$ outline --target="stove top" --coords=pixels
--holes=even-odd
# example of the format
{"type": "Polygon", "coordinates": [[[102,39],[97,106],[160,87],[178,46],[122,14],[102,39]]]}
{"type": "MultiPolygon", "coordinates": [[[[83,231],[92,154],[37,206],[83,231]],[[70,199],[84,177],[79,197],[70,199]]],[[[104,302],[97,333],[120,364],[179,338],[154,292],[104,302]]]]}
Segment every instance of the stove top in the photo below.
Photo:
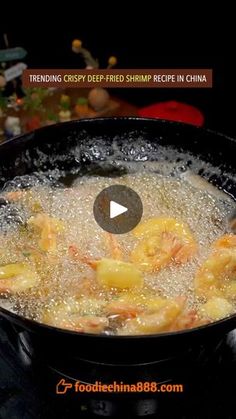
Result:
{"type": "Polygon", "coordinates": [[[80,360],[75,370],[60,371],[43,359],[35,358],[29,353],[24,333],[17,333],[12,330],[12,326],[5,320],[0,319],[0,419],[35,419],[113,417],[130,417],[198,419],[210,418],[234,419],[236,407],[235,399],[236,369],[236,330],[227,335],[217,343],[209,347],[201,347],[196,355],[195,351],[188,354],[184,353],[176,359],[169,359],[143,364],[129,366],[125,365],[107,365],[84,360],[80,360]],[[84,384],[99,382],[108,383],[115,381],[119,383],[155,382],[169,384],[177,383],[183,386],[184,392],[171,392],[160,393],[146,392],[124,393],[79,393],[72,390],[77,380],[84,384]],[[63,394],[57,394],[56,389],[63,393],[56,384],[68,384],[68,391],[63,394]]]}

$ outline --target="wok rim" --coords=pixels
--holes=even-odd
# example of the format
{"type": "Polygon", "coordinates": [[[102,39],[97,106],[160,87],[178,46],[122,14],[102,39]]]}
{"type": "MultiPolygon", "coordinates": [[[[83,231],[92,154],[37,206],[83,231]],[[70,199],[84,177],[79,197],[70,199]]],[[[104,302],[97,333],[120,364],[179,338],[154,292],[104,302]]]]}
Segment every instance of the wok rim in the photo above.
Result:
{"type": "Polygon", "coordinates": [[[64,122],[58,122],[52,125],[44,126],[29,132],[21,134],[0,143],[0,151],[6,145],[13,143],[18,143],[23,137],[32,136],[36,133],[44,131],[44,130],[49,131],[52,129],[58,128],[66,125],[71,126],[75,124],[86,123],[109,121],[140,121],[147,122],[160,123],[164,125],[171,125],[180,127],[187,127],[195,131],[199,131],[205,133],[216,135],[224,138],[236,144],[236,136],[235,138],[221,132],[208,128],[187,123],[180,121],[176,121],[168,120],[160,118],[154,118],[130,116],[118,116],[116,117],[108,117],[86,118],[76,119],[64,122]]]}
{"type": "Polygon", "coordinates": [[[22,322],[24,322],[24,328],[30,331],[36,328],[41,328],[45,331],[54,331],[60,333],[64,335],[77,336],[84,336],[93,338],[98,337],[102,339],[107,339],[126,340],[132,338],[132,340],[143,338],[148,339],[160,338],[165,338],[177,336],[184,336],[193,334],[196,332],[200,332],[209,328],[214,328],[234,320],[236,326],[236,313],[228,317],[207,324],[192,328],[169,332],[164,332],[153,334],[127,335],[108,335],[100,333],[95,333],[81,332],[75,331],[68,329],[64,329],[39,322],[35,320],[19,315],[4,308],[0,306],[0,315],[2,314],[4,318],[12,318],[17,321],[13,322],[19,324],[22,326],[22,322]]]}
{"type": "MultiPolygon", "coordinates": [[[[9,320],[14,319],[16,324],[19,324],[26,329],[30,331],[36,328],[40,328],[45,331],[52,332],[50,331],[57,332],[64,335],[76,336],[92,338],[96,338],[114,340],[124,340],[133,339],[131,340],[166,338],[196,334],[196,332],[206,331],[208,329],[212,329],[230,322],[235,321],[236,326],[236,313],[233,314],[225,318],[207,324],[192,328],[169,332],[164,332],[153,334],[129,335],[110,335],[84,332],[80,332],[48,325],[12,312],[11,311],[0,306],[0,315],[9,320]]],[[[197,126],[179,121],[174,121],[157,118],[153,118],[130,116],[124,116],[122,117],[106,117],[77,119],[61,123],[54,124],[49,126],[44,126],[28,133],[25,133],[5,141],[0,144],[0,152],[6,146],[13,144],[17,144],[21,142],[23,138],[29,137],[27,142],[30,142],[30,136],[34,136],[35,133],[46,131],[64,126],[71,126],[83,123],[88,123],[108,121],[139,121],[156,123],[157,122],[164,125],[170,125],[185,129],[184,127],[188,127],[194,131],[218,136],[224,138],[232,143],[236,144],[236,138],[231,137],[221,132],[218,132],[208,128],[197,126]]]]}

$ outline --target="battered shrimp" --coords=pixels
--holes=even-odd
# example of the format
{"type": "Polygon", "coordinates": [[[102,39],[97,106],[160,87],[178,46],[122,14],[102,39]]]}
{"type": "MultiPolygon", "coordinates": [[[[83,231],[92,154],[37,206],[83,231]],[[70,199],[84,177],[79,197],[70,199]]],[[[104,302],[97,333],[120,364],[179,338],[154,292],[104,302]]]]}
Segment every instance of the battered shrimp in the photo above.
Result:
{"type": "Polygon", "coordinates": [[[137,316],[142,313],[149,314],[154,313],[165,307],[167,303],[167,299],[164,298],[146,291],[139,293],[133,291],[129,291],[125,293],[121,293],[115,300],[109,302],[104,311],[110,315],[116,315],[124,319],[133,318],[137,316]]]}
{"type": "Polygon", "coordinates": [[[230,299],[236,298],[236,235],[224,235],[214,242],[212,247],[212,251],[209,257],[199,269],[196,274],[194,283],[195,285],[195,291],[198,296],[207,299],[214,297],[223,297],[225,296],[230,299]]]}
{"type": "MultiPolygon", "coordinates": [[[[46,182],[41,185],[37,180],[31,189],[8,192],[3,192],[0,204],[0,228],[0,298],[2,303],[19,314],[52,326],[78,332],[126,335],[141,335],[182,330],[192,328],[232,315],[236,308],[236,234],[226,234],[229,228],[227,215],[231,206],[231,199],[225,207],[224,199],[208,196],[208,192],[190,185],[177,174],[178,178],[144,172],[129,174],[119,179],[88,176],[76,180],[70,188],[65,187],[55,188],[46,182]],[[146,221],[141,223],[131,232],[121,236],[103,232],[90,218],[97,191],[117,182],[126,183],[142,194],[146,221]],[[22,222],[18,224],[14,218],[15,211],[19,212],[22,222]],[[205,261],[197,259],[205,254],[205,261]]],[[[174,163],[170,173],[177,171],[174,163]]]]}
{"type": "Polygon", "coordinates": [[[137,287],[140,288],[143,284],[143,278],[140,271],[132,264],[130,263],[115,259],[103,258],[99,260],[90,260],[87,256],[82,254],[78,248],[74,244],[69,247],[69,252],[73,258],[77,261],[85,264],[89,266],[96,271],[96,279],[99,285],[108,288],[116,288],[121,289],[137,287]]]}
{"type": "Polygon", "coordinates": [[[139,306],[134,303],[129,303],[122,301],[117,301],[115,300],[110,303],[106,306],[105,311],[108,316],[112,315],[116,315],[123,319],[133,318],[143,311],[139,306]]]}
{"type": "Polygon", "coordinates": [[[204,315],[208,320],[208,321],[217,320],[228,316],[233,313],[234,309],[233,304],[230,303],[227,299],[219,297],[212,297],[205,304],[204,303],[200,309],[200,314],[204,315]]]}
{"type": "Polygon", "coordinates": [[[166,300],[166,305],[156,312],[149,314],[142,314],[133,319],[127,320],[123,328],[119,329],[119,334],[123,335],[142,334],[151,334],[161,332],[168,329],[173,323],[177,317],[183,310],[183,305],[181,302],[173,300],[166,300]]]}
{"type": "Polygon", "coordinates": [[[196,310],[192,309],[190,310],[184,310],[175,320],[172,324],[169,329],[169,331],[173,331],[184,330],[192,328],[201,326],[207,323],[208,323],[208,321],[204,315],[206,313],[201,313],[200,317],[199,314],[196,310]]]}
{"type": "Polygon", "coordinates": [[[39,276],[26,264],[20,263],[11,264],[5,265],[0,267],[0,295],[3,294],[9,293],[13,294],[26,291],[27,290],[38,285],[39,281],[39,276]]]}
{"type": "Polygon", "coordinates": [[[183,263],[189,260],[197,251],[197,245],[191,232],[188,226],[172,218],[159,217],[161,218],[152,218],[141,224],[133,231],[136,237],[141,238],[141,240],[130,254],[131,261],[139,267],[142,271],[151,272],[155,272],[169,264],[172,260],[178,263],[183,263]]]}
{"type": "Polygon", "coordinates": [[[49,311],[45,310],[41,318],[42,322],[59,328],[63,328],[79,332],[95,333],[99,333],[103,332],[105,328],[109,325],[109,320],[105,316],[99,315],[99,313],[104,305],[104,301],[103,300],[83,298],[79,300],[73,298],[69,298],[66,302],[51,307],[49,311]]]}
{"type": "Polygon", "coordinates": [[[105,328],[109,326],[109,321],[106,317],[92,316],[81,316],[76,314],[72,314],[69,318],[65,319],[60,320],[62,321],[53,320],[55,321],[48,323],[51,325],[55,327],[66,329],[78,332],[94,333],[94,334],[103,332],[105,328]]]}
{"type": "Polygon", "coordinates": [[[56,248],[56,234],[61,231],[63,230],[63,224],[60,220],[51,217],[46,214],[42,213],[40,213],[35,216],[33,216],[28,220],[28,224],[31,225],[37,229],[40,230],[41,236],[39,240],[39,246],[41,250],[46,251],[54,251],[56,248]]]}

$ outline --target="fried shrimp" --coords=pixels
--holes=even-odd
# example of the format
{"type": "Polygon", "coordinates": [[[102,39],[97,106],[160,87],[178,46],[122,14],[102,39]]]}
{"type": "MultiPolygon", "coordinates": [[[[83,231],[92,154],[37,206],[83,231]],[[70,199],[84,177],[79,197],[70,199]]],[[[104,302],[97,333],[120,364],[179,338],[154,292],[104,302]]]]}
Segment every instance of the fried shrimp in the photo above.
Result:
{"type": "Polygon", "coordinates": [[[101,309],[104,305],[104,301],[102,300],[82,298],[83,299],[77,299],[71,298],[60,304],[56,304],[48,310],[44,310],[41,317],[41,321],[52,326],[60,328],[64,328],[69,330],[73,330],[79,332],[96,333],[100,333],[109,325],[109,321],[106,317],[101,315],[97,315],[101,309]]]}
{"type": "Polygon", "coordinates": [[[3,294],[8,293],[12,294],[16,293],[23,292],[39,284],[39,278],[37,274],[26,264],[20,263],[11,264],[5,265],[0,267],[0,295],[3,294]]]}
{"type": "Polygon", "coordinates": [[[179,263],[183,263],[189,260],[197,251],[197,245],[191,232],[188,226],[172,218],[159,217],[150,219],[139,225],[134,231],[135,237],[141,239],[131,253],[130,259],[135,264],[143,271],[150,272],[154,272],[164,267],[172,261],[179,263]]]}
{"type": "Polygon", "coordinates": [[[207,299],[214,297],[219,297],[236,298],[236,235],[224,235],[214,242],[212,246],[212,252],[208,258],[198,270],[196,274],[194,283],[195,285],[195,291],[198,296],[207,299]]]}
{"type": "Polygon", "coordinates": [[[183,307],[182,303],[178,301],[170,300],[166,300],[166,304],[157,311],[153,313],[142,314],[132,319],[127,320],[123,328],[120,329],[120,334],[124,335],[137,334],[148,334],[157,333],[162,331],[168,329],[182,311],[183,307]]]}
{"type": "Polygon", "coordinates": [[[46,214],[42,213],[40,213],[36,215],[31,217],[28,221],[28,225],[31,225],[38,230],[39,230],[41,235],[39,241],[39,246],[41,250],[46,251],[54,251],[56,248],[56,234],[63,230],[63,223],[59,220],[55,218],[50,217],[46,214]]]}
{"type": "MultiPolygon", "coordinates": [[[[228,234],[230,226],[228,214],[234,214],[235,202],[222,192],[219,196],[202,185],[196,186],[182,176],[182,165],[163,160],[156,162],[145,162],[142,171],[136,170],[136,161],[131,173],[121,170],[122,175],[102,176],[90,173],[67,177],[67,169],[55,172],[56,178],[40,172],[38,176],[18,178],[5,185],[0,198],[0,305],[12,312],[38,322],[69,331],[110,335],[145,335],[186,330],[217,321],[236,314],[236,235],[228,234]],[[132,230],[123,234],[114,234],[104,231],[93,218],[94,203],[99,191],[116,184],[125,185],[134,189],[142,198],[144,219],[132,230]]],[[[129,210],[125,216],[135,218],[135,208],[127,205],[129,210]]],[[[113,220],[119,226],[126,218],[122,217],[113,220]]],[[[124,199],[117,197],[119,203],[124,199]]]]}
{"type": "Polygon", "coordinates": [[[74,259],[78,262],[83,263],[87,265],[91,268],[96,271],[96,278],[99,285],[109,288],[116,288],[121,289],[137,287],[141,287],[143,284],[143,280],[141,272],[132,264],[127,262],[124,262],[120,260],[108,258],[102,258],[99,260],[90,260],[86,255],[82,254],[76,246],[73,245],[69,247],[69,252],[74,259]]]}

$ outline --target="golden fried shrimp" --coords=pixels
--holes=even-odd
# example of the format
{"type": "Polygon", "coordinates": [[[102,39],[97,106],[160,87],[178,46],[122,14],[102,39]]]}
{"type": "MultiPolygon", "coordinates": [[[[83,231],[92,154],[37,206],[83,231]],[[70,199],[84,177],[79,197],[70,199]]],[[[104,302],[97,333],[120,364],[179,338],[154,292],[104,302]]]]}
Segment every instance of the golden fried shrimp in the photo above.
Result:
{"type": "Polygon", "coordinates": [[[228,283],[224,290],[224,296],[229,299],[233,301],[236,300],[236,280],[232,280],[232,281],[229,282],[231,283],[228,283]]]}
{"type": "Polygon", "coordinates": [[[198,270],[195,277],[194,283],[197,296],[207,299],[214,297],[219,297],[236,298],[236,236],[230,235],[225,235],[216,240],[212,246],[213,250],[208,258],[198,270]]]}
{"type": "Polygon", "coordinates": [[[28,220],[28,224],[32,226],[40,231],[41,235],[39,242],[39,246],[41,250],[46,251],[54,251],[56,248],[56,235],[63,230],[63,225],[62,221],[61,221],[56,218],[51,217],[46,214],[42,213],[40,213],[34,216],[33,216],[28,220]]]}
{"type": "Polygon", "coordinates": [[[136,237],[141,239],[132,252],[130,256],[132,262],[136,264],[142,271],[150,272],[154,272],[167,265],[173,260],[177,263],[183,263],[187,261],[196,253],[197,245],[188,226],[172,218],[158,217],[160,218],[153,218],[146,221],[134,229],[134,234],[136,237]]]}
{"type": "Polygon", "coordinates": [[[14,294],[16,293],[23,292],[38,285],[39,281],[39,278],[37,274],[31,270],[29,266],[23,263],[17,263],[5,265],[0,267],[0,294],[10,293],[14,294]]]}
{"type": "Polygon", "coordinates": [[[48,323],[49,325],[60,328],[67,329],[72,331],[90,333],[99,333],[103,332],[105,328],[109,326],[109,321],[106,317],[92,316],[82,316],[74,314],[67,319],[61,319],[61,321],[55,320],[52,322],[48,323]]]}
{"type": "Polygon", "coordinates": [[[202,305],[200,309],[200,313],[206,318],[209,320],[219,320],[228,316],[234,312],[234,306],[227,299],[219,297],[211,297],[206,303],[202,305]]]}
{"type": "Polygon", "coordinates": [[[69,247],[69,252],[75,261],[79,262],[84,263],[96,271],[96,278],[99,285],[110,288],[127,289],[125,288],[141,287],[143,284],[143,279],[141,273],[133,264],[115,259],[103,258],[99,260],[90,260],[87,256],[82,254],[78,248],[74,244],[69,247]]]}
{"type": "Polygon", "coordinates": [[[215,249],[228,249],[235,250],[236,252],[236,235],[233,235],[227,234],[222,236],[214,242],[212,246],[214,250],[215,249]]]}
{"type": "Polygon", "coordinates": [[[113,315],[117,315],[121,318],[124,319],[133,318],[143,311],[139,306],[134,303],[129,303],[122,301],[114,300],[116,301],[111,301],[105,308],[105,312],[108,316],[113,315]]]}
{"type": "Polygon", "coordinates": [[[151,334],[161,332],[168,329],[183,310],[183,305],[180,301],[170,300],[166,300],[166,304],[159,310],[153,313],[149,314],[142,314],[137,316],[136,318],[127,320],[125,325],[119,330],[119,334],[126,335],[147,334],[151,334]]]}
{"type": "Polygon", "coordinates": [[[174,256],[180,250],[180,246],[174,237],[167,233],[164,233],[160,236],[152,236],[142,239],[134,249],[131,253],[131,261],[136,265],[143,271],[150,272],[156,271],[165,266],[169,263],[174,256]]]}
{"type": "Polygon", "coordinates": [[[173,331],[184,330],[192,328],[201,326],[209,322],[204,317],[200,316],[199,315],[196,310],[192,309],[190,310],[184,310],[175,320],[171,326],[170,325],[169,331],[173,331]]]}
{"type": "Polygon", "coordinates": [[[143,285],[143,278],[141,273],[133,264],[113,259],[103,258],[97,262],[96,273],[96,278],[99,284],[106,287],[110,288],[127,289],[136,287],[140,289],[143,285]]]}
{"type": "MultiPolygon", "coordinates": [[[[151,293],[146,290],[138,293],[136,289],[132,289],[125,292],[120,293],[118,297],[114,300],[107,304],[105,308],[105,312],[109,315],[117,315],[123,319],[128,318],[133,318],[142,313],[149,314],[159,311],[162,308],[167,305],[167,299],[151,293]]],[[[179,297],[178,301],[182,303],[182,301],[179,297]]]]}
{"type": "Polygon", "coordinates": [[[98,300],[94,298],[83,298],[79,299],[69,298],[65,303],[57,304],[49,310],[44,311],[41,317],[42,322],[52,326],[58,327],[80,332],[99,333],[103,331],[109,324],[109,320],[105,317],[99,314],[102,310],[105,304],[104,300],[98,300]]]}

